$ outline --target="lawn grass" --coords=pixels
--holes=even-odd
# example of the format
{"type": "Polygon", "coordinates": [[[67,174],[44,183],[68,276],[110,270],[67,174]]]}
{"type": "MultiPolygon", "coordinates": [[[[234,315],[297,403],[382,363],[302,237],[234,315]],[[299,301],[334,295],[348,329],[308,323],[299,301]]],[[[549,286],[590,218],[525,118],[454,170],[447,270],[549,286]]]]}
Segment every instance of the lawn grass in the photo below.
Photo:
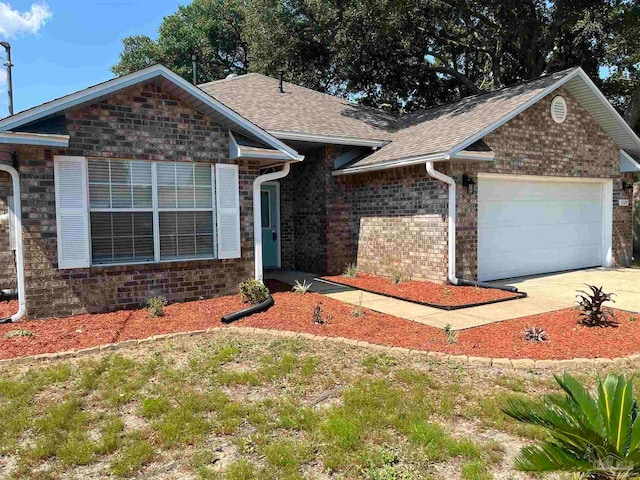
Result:
{"type": "Polygon", "coordinates": [[[428,479],[454,479],[529,478],[510,470],[516,447],[541,437],[541,431],[520,425],[503,415],[500,408],[512,396],[537,396],[556,389],[548,374],[466,368],[453,363],[439,363],[420,357],[385,355],[354,347],[224,332],[217,336],[182,338],[83,359],[9,368],[0,374],[0,478],[32,479],[129,477],[134,478],[197,478],[218,480],[332,478],[382,480],[428,479]]]}

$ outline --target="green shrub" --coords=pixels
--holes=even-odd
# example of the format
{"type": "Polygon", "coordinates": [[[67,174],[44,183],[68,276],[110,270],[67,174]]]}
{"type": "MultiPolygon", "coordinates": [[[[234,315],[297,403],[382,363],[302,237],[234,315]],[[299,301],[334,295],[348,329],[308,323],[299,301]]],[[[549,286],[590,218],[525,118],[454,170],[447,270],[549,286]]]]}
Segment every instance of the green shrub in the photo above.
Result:
{"type": "Polygon", "coordinates": [[[357,265],[354,263],[349,263],[345,268],[343,274],[343,276],[350,277],[348,278],[353,278],[357,277],[358,269],[357,265]]]}
{"type": "Polygon", "coordinates": [[[158,295],[150,297],[147,301],[147,308],[151,317],[155,318],[164,316],[164,308],[168,303],[167,299],[164,296],[158,295]]]}
{"type": "Polygon", "coordinates": [[[33,336],[33,332],[27,329],[14,329],[16,330],[11,330],[5,333],[5,337],[8,339],[22,337],[29,337],[33,336]]]}
{"type": "Polygon", "coordinates": [[[251,278],[239,284],[239,290],[243,303],[249,303],[252,305],[256,305],[266,300],[269,295],[269,290],[261,281],[251,278]]]}
{"type": "Polygon", "coordinates": [[[526,398],[510,399],[504,411],[509,416],[524,423],[543,427],[549,438],[537,445],[524,447],[516,459],[516,467],[523,471],[538,472],[569,472],[581,474],[583,478],[598,480],[625,478],[636,478],[640,473],[640,423],[638,419],[638,407],[633,394],[633,383],[623,375],[617,376],[609,374],[603,379],[598,379],[594,395],[590,393],[583,385],[568,374],[554,377],[565,394],[549,394],[539,401],[526,398]]]}
{"type": "Polygon", "coordinates": [[[313,284],[309,283],[305,280],[301,283],[297,280],[295,280],[295,285],[294,283],[293,291],[296,293],[304,294],[308,292],[308,291],[312,285],[313,284]]]}

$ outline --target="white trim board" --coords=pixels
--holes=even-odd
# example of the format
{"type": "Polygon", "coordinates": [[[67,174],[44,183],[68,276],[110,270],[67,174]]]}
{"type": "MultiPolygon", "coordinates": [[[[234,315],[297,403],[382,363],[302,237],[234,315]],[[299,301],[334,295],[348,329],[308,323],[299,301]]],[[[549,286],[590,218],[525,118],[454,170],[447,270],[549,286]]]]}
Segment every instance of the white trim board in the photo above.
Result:
{"type": "Polygon", "coordinates": [[[282,140],[329,144],[360,146],[368,146],[374,148],[378,148],[390,143],[390,140],[376,140],[360,138],[309,134],[297,132],[270,130],[268,132],[275,137],[282,140]]]}
{"type": "Polygon", "coordinates": [[[30,133],[22,132],[0,132],[0,144],[36,145],[43,146],[63,147],[64,148],[68,147],[70,137],[67,135],[30,133]]]}

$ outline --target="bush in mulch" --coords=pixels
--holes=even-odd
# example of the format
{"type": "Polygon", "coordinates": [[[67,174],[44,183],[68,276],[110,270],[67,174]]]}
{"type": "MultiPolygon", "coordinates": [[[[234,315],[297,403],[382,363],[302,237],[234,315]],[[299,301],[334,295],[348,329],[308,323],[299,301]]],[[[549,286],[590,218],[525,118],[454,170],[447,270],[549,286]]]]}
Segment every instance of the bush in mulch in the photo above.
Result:
{"type": "Polygon", "coordinates": [[[516,298],[517,294],[500,290],[474,287],[445,285],[426,281],[407,280],[400,282],[380,276],[358,273],[356,277],[340,276],[327,276],[322,278],[325,280],[384,295],[388,295],[411,301],[447,307],[482,303],[505,299],[516,298]]]}

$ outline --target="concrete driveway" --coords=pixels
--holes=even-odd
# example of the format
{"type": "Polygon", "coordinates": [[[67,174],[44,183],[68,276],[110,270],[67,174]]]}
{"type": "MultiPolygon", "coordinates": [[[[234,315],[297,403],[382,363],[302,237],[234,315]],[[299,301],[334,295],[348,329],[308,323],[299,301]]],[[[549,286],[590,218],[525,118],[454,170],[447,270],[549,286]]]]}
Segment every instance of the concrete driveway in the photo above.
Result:
{"type": "Polygon", "coordinates": [[[615,308],[636,312],[640,312],[640,269],[624,268],[594,268],[583,270],[511,279],[507,281],[497,281],[493,284],[515,286],[520,290],[528,293],[530,299],[537,300],[547,300],[552,307],[556,305],[560,307],[576,305],[576,291],[587,289],[586,284],[604,287],[605,293],[615,293],[615,308]]]}

